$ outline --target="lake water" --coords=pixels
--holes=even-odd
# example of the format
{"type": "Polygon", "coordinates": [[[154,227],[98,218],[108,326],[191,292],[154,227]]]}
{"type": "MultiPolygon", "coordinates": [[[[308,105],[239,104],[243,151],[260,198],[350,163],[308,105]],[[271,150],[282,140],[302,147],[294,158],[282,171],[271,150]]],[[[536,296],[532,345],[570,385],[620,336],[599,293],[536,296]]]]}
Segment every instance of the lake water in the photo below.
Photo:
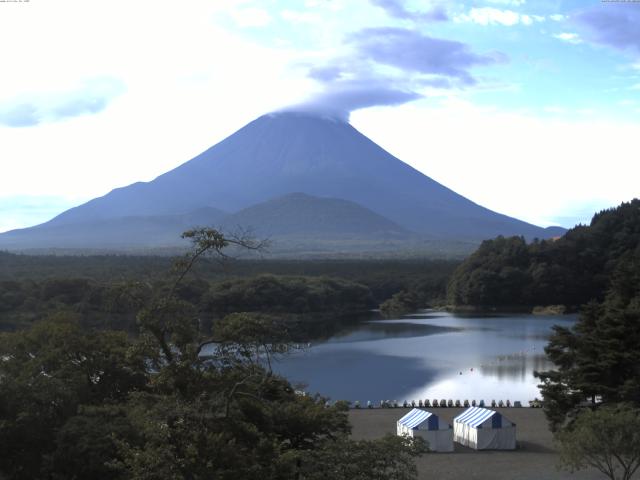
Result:
{"type": "Polygon", "coordinates": [[[544,355],[544,349],[553,325],[570,326],[576,321],[576,316],[535,316],[531,315],[463,316],[433,311],[423,311],[400,318],[385,320],[379,319],[360,323],[351,330],[278,360],[273,368],[295,384],[301,383],[309,394],[317,392],[334,400],[358,400],[364,405],[369,400],[378,405],[381,399],[401,402],[422,399],[484,400],[489,403],[492,399],[527,402],[540,395],[533,371],[553,368],[544,355]]]}

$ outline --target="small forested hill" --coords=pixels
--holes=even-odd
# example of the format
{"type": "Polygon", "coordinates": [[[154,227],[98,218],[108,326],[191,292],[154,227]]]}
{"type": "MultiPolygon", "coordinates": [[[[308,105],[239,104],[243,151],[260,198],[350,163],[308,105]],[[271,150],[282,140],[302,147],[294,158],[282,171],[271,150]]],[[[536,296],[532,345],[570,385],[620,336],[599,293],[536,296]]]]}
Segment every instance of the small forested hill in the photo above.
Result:
{"type": "Polygon", "coordinates": [[[455,271],[448,286],[448,303],[457,306],[492,307],[507,307],[561,304],[576,307],[591,300],[602,300],[608,287],[611,274],[624,260],[625,256],[640,248],[640,200],[635,199],[616,208],[596,213],[589,226],[576,226],[559,239],[537,241],[527,244],[522,237],[498,238],[486,241],[455,271]]]}
{"type": "Polygon", "coordinates": [[[256,235],[262,236],[341,237],[357,236],[383,238],[388,237],[407,237],[408,231],[390,220],[354,202],[335,198],[321,198],[299,193],[292,193],[244,209],[224,219],[222,223],[229,230],[242,226],[250,227],[256,235]]]}

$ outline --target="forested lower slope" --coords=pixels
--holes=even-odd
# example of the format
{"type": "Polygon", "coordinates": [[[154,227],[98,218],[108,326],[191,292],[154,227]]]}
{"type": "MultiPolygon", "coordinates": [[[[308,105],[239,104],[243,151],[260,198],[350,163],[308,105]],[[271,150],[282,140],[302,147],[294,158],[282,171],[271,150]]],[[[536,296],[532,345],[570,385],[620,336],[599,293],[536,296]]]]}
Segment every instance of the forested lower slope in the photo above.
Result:
{"type": "Polygon", "coordinates": [[[528,243],[521,237],[498,237],[492,240],[484,241],[478,249],[456,269],[448,285],[448,302],[455,306],[471,306],[483,308],[528,306],[561,304],[576,307],[592,300],[602,300],[609,285],[612,272],[640,248],[640,200],[635,200],[595,214],[589,226],[577,226],[556,240],[538,240],[528,243]]]}

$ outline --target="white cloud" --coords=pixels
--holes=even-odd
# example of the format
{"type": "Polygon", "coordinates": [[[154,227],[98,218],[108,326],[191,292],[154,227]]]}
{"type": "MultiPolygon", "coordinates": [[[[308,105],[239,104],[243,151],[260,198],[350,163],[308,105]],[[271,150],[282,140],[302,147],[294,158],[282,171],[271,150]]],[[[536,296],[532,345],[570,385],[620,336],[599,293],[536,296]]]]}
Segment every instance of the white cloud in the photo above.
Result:
{"type": "Polygon", "coordinates": [[[561,14],[554,14],[549,16],[549,19],[559,22],[565,20],[566,16],[561,14]]]}
{"type": "Polygon", "coordinates": [[[516,7],[520,6],[526,3],[526,0],[488,0],[490,4],[491,3],[496,4],[508,5],[516,7]]]}
{"type": "Polygon", "coordinates": [[[511,10],[503,10],[491,7],[484,7],[480,8],[472,8],[469,13],[456,16],[454,20],[458,22],[471,22],[482,25],[495,25],[512,26],[520,24],[526,25],[530,25],[537,21],[543,21],[544,17],[521,14],[511,10]]]}
{"type": "Polygon", "coordinates": [[[232,10],[231,9],[230,14],[239,27],[262,27],[268,25],[272,20],[271,15],[264,9],[252,7],[238,9],[232,10]]]}
{"type": "MultiPolygon", "coordinates": [[[[242,0],[191,0],[188,9],[171,0],[91,2],[84,0],[57,0],[53,2],[31,2],[27,8],[4,9],[0,18],[0,43],[12,46],[3,50],[0,83],[0,103],[15,98],[40,98],[34,92],[69,92],[88,79],[109,77],[123,82],[124,91],[99,113],[21,129],[0,127],[0,191],[4,199],[13,196],[63,196],[70,191],[78,201],[99,196],[116,187],[152,179],[203,151],[261,114],[302,100],[319,86],[307,77],[303,62],[320,63],[343,52],[340,42],[343,33],[373,26],[388,26],[388,16],[368,7],[369,1],[306,0],[306,6],[319,14],[322,22],[305,25],[304,35],[289,36],[283,31],[271,32],[289,41],[274,49],[224,29],[223,25],[274,25],[279,11],[273,3],[242,0]],[[368,15],[357,15],[366,4],[368,15]]],[[[545,223],[571,202],[601,199],[611,205],[637,194],[637,169],[635,139],[640,138],[640,127],[610,120],[570,122],[566,116],[540,119],[484,109],[452,102],[433,108],[433,97],[419,104],[397,108],[364,110],[354,113],[353,123],[400,158],[457,191],[486,206],[537,223],[545,223]],[[612,158],[613,165],[603,173],[599,160],[612,158]],[[531,181],[521,181],[523,167],[531,181]],[[567,179],[577,179],[569,189],[567,179]]],[[[456,20],[491,25],[528,25],[541,21],[537,16],[492,8],[476,8],[456,20]]],[[[0,229],[11,227],[4,212],[0,229]]]]}
{"type": "Polygon", "coordinates": [[[216,16],[227,16],[236,3],[224,0],[193,2],[193,8],[181,8],[174,2],[143,1],[120,3],[123,8],[115,8],[113,3],[59,2],[37,2],[24,9],[14,9],[16,15],[0,15],[0,43],[9,44],[19,37],[21,47],[3,50],[3,69],[0,78],[0,102],[19,96],[34,99],[33,92],[68,91],[84,79],[107,75],[122,81],[127,89],[99,113],[21,129],[0,126],[0,157],[2,165],[0,188],[1,195],[60,195],[68,191],[81,198],[103,195],[112,189],[138,181],[148,181],[186,161],[258,116],[305,97],[314,83],[291,65],[304,54],[294,49],[270,49],[232,34],[216,25],[216,16]],[[66,3],[72,6],[73,16],[59,6],[66,3]]]}
{"type": "Polygon", "coordinates": [[[280,12],[280,16],[284,19],[291,22],[296,23],[303,23],[316,24],[321,21],[321,15],[314,12],[289,10],[287,9],[280,12]]]}
{"type": "Polygon", "coordinates": [[[563,41],[574,44],[578,44],[582,43],[582,39],[580,37],[577,33],[572,33],[564,32],[559,34],[555,34],[552,36],[563,41]]]}
{"type": "Polygon", "coordinates": [[[550,117],[508,112],[475,106],[465,101],[451,99],[434,108],[429,100],[393,108],[381,108],[353,113],[352,120],[354,126],[399,158],[453,190],[488,208],[541,225],[554,224],[557,217],[575,215],[585,205],[591,205],[583,221],[588,221],[593,209],[613,206],[638,196],[637,179],[640,175],[640,165],[637,161],[636,139],[640,137],[639,122],[606,120],[596,116],[570,116],[550,117]],[[421,128],[389,128],[393,125],[413,125],[421,128]],[[607,163],[607,168],[603,168],[603,158],[607,163]]]}
{"type": "Polygon", "coordinates": [[[117,78],[99,78],[87,79],[73,88],[60,91],[51,90],[25,93],[0,101],[0,125],[16,127],[31,127],[44,122],[58,121],[82,115],[99,113],[105,109],[111,101],[125,90],[124,83],[117,78]]]}

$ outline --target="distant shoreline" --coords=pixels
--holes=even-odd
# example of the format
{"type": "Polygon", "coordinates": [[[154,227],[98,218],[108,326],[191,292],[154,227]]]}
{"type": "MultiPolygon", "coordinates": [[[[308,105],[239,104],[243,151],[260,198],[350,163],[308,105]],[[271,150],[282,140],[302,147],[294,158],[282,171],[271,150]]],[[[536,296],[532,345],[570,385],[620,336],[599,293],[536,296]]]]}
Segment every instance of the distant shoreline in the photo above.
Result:
{"type": "Polygon", "coordinates": [[[437,307],[436,310],[442,310],[456,314],[482,315],[495,314],[515,314],[550,315],[562,315],[575,313],[579,310],[574,307],[570,307],[566,305],[548,305],[544,306],[538,305],[520,305],[498,306],[459,305],[445,305],[447,306],[437,307]]]}

